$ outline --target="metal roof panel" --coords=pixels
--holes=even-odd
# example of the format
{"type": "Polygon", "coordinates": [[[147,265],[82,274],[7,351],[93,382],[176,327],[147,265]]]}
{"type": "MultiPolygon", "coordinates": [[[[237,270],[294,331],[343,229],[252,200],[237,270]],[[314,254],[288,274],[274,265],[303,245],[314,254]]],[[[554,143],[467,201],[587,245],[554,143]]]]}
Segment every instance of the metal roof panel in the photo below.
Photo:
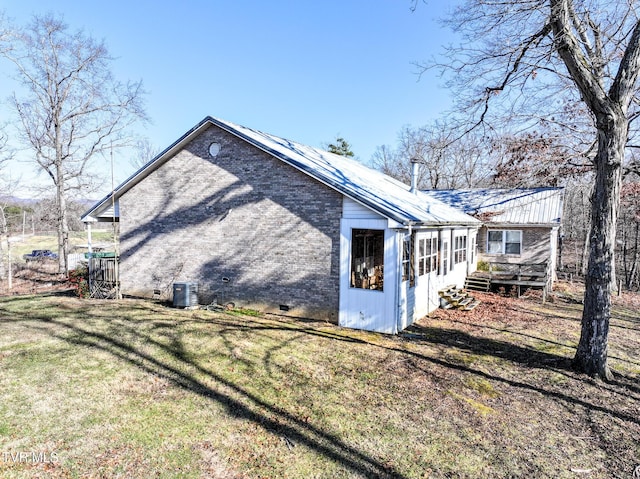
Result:
{"type": "Polygon", "coordinates": [[[491,189],[433,190],[423,191],[426,195],[444,202],[488,223],[522,225],[560,225],[562,218],[564,195],[564,188],[543,187],[545,188],[538,188],[491,189]]]}
{"type": "MultiPolygon", "coordinates": [[[[311,147],[222,120],[210,117],[206,117],[199,123],[151,161],[115,189],[113,193],[117,199],[151,172],[158,168],[205,128],[212,124],[242,139],[303,172],[339,192],[388,218],[404,224],[429,225],[449,224],[468,225],[478,225],[479,221],[460,210],[422,192],[410,193],[410,186],[396,180],[355,160],[311,147]]],[[[97,203],[82,216],[83,221],[102,214],[111,201],[111,193],[97,203]]]]}

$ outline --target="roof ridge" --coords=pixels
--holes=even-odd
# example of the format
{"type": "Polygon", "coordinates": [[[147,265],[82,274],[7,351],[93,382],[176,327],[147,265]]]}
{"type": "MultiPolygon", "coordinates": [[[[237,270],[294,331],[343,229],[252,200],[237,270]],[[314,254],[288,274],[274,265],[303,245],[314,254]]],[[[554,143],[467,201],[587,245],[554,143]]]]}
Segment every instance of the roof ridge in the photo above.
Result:
{"type": "Polygon", "coordinates": [[[299,170],[331,188],[385,217],[406,225],[430,225],[443,224],[476,225],[479,221],[457,208],[421,192],[411,193],[409,186],[356,160],[339,155],[314,147],[214,117],[207,116],[149,162],[137,171],[84,214],[81,218],[85,221],[101,209],[114,195],[118,198],[173,156],[181,148],[198,135],[206,125],[212,124],[245,141],[299,170]]]}

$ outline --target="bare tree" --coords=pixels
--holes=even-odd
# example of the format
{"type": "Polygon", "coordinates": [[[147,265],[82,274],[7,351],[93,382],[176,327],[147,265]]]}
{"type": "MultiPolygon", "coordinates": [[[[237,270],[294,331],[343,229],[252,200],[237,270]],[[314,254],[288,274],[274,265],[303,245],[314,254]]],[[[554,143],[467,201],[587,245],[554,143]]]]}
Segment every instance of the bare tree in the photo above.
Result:
{"type": "Polygon", "coordinates": [[[527,187],[566,186],[577,179],[590,175],[592,171],[592,163],[585,157],[580,155],[576,158],[573,153],[562,140],[547,129],[543,131],[524,132],[519,134],[504,134],[493,141],[496,160],[491,181],[493,185],[508,187],[527,187]]]}
{"type": "Polygon", "coordinates": [[[480,186],[487,182],[492,169],[487,167],[491,159],[487,147],[480,139],[468,134],[460,139],[455,128],[445,123],[437,122],[431,125],[420,127],[404,126],[398,135],[398,141],[395,150],[388,146],[379,146],[373,154],[373,165],[381,171],[406,183],[411,183],[411,159],[419,159],[421,166],[418,173],[418,189],[448,189],[480,186]]]}
{"type": "Polygon", "coordinates": [[[9,278],[9,286],[11,286],[11,251],[10,246],[9,223],[7,207],[11,199],[11,195],[17,185],[17,181],[11,178],[7,172],[5,167],[7,162],[11,157],[11,153],[7,147],[7,137],[3,130],[0,130],[0,280],[4,279],[7,275],[9,278]]]}
{"type": "Polygon", "coordinates": [[[624,281],[625,287],[629,290],[640,283],[640,181],[634,177],[635,181],[629,180],[625,181],[622,187],[621,214],[621,221],[619,225],[618,236],[619,240],[617,242],[620,248],[620,253],[617,257],[619,264],[620,275],[624,281]]]}
{"type": "Polygon", "coordinates": [[[109,150],[129,144],[127,130],[135,121],[145,118],[142,102],[143,92],[141,82],[123,84],[114,79],[109,68],[111,59],[103,42],[98,42],[80,31],[72,33],[60,18],[48,14],[33,17],[32,23],[25,29],[16,30],[2,45],[2,55],[16,66],[17,78],[25,93],[13,96],[12,103],[20,121],[22,140],[32,149],[36,163],[51,179],[55,186],[59,265],[60,274],[68,271],[69,225],[67,202],[70,194],[79,190],[95,177],[95,170],[91,169],[91,160],[109,150]]]}
{"type": "Polygon", "coordinates": [[[153,145],[148,139],[142,139],[135,142],[135,156],[131,158],[130,163],[135,169],[140,169],[157,156],[159,152],[158,148],[153,145]]]}
{"type": "Polygon", "coordinates": [[[610,315],[616,228],[620,199],[621,175],[626,146],[638,111],[636,98],[637,80],[640,69],[640,30],[635,1],[615,2],[600,0],[550,0],[512,1],[466,0],[447,21],[463,36],[465,43],[460,47],[449,48],[448,54],[454,61],[440,64],[443,73],[450,73],[451,83],[462,102],[465,114],[473,117],[470,128],[478,127],[500,129],[505,126],[505,118],[509,119],[511,129],[532,127],[541,122],[566,123],[570,135],[572,123],[589,124],[595,148],[593,156],[594,184],[591,201],[590,247],[580,341],[573,363],[577,370],[609,380],[611,374],[607,364],[607,345],[610,315]],[[581,102],[585,115],[570,117],[562,114],[564,106],[581,102]]]}

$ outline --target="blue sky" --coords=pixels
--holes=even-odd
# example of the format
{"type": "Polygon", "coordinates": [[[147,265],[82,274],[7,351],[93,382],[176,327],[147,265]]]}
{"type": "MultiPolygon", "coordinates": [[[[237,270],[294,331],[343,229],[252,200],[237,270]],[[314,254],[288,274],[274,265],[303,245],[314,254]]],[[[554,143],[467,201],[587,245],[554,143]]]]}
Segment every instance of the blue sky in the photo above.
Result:
{"type": "MultiPolygon", "coordinates": [[[[142,80],[147,91],[146,106],[152,123],[139,131],[159,149],[164,149],[207,115],[217,117],[313,146],[329,143],[338,135],[346,138],[361,161],[368,163],[376,147],[385,144],[395,144],[397,134],[403,125],[421,126],[437,118],[450,107],[451,99],[434,72],[418,78],[415,63],[437,55],[452,36],[436,22],[451,7],[451,2],[429,1],[412,13],[410,0],[388,0],[260,1],[252,0],[171,2],[171,8],[162,2],[112,0],[107,2],[64,0],[49,3],[38,0],[2,0],[0,8],[19,24],[26,24],[33,13],[48,11],[62,14],[72,30],[81,29],[95,38],[104,39],[115,60],[111,67],[119,80],[142,80]]],[[[116,182],[124,180],[133,170],[126,154],[117,156],[116,182]]],[[[17,162],[11,165],[12,174],[21,173],[25,182],[34,182],[32,168],[17,162]]],[[[5,77],[0,82],[0,99],[12,93],[5,77]]],[[[3,117],[9,114],[3,104],[3,117]]]]}

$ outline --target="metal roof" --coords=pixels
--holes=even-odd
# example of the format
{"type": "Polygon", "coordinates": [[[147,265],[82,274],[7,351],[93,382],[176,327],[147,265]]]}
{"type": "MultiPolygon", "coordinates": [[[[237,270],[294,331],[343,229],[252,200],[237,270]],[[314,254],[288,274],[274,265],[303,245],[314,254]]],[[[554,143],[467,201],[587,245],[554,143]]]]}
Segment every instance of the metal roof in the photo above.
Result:
{"type": "MultiPolygon", "coordinates": [[[[212,125],[217,126],[275,157],[335,190],[388,218],[403,224],[424,225],[428,226],[445,224],[466,225],[478,225],[479,221],[458,209],[422,192],[410,193],[410,186],[394,179],[355,160],[311,147],[222,120],[211,117],[207,117],[115,189],[113,193],[116,200],[132,187],[165,162],[196,136],[212,125]]],[[[111,193],[97,203],[82,216],[83,221],[102,216],[103,212],[112,202],[111,193]]]]}
{"type": "Polygon", "coordinates": [[[423,192],[430,197],[440,200],[454,207],[462,209],[466,213],[480,219],[486,223],[500,225],[524,225],[559,226],[562,220],[564,193],[564,188],[546,188],[480,189],[445,190],[428,190],[423,192]]]}

